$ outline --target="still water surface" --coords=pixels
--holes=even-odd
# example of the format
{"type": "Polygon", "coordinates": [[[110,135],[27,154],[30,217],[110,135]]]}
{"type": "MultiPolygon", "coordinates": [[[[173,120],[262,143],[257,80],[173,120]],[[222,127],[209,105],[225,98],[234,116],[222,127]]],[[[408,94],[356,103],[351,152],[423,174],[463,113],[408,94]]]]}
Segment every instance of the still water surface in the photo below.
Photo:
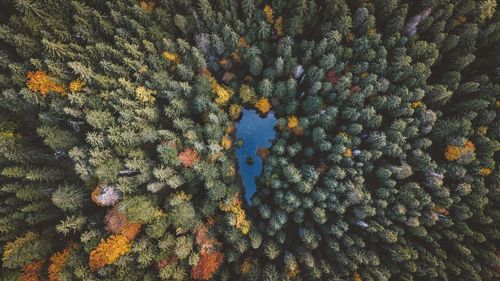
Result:
{"type": "Polygon", "coordinates": [[[243,146],[239,148],[235,146],[238,163],[238,171],[242,179],[243,185],[245,189],[245,197],[248,204],[251,204],[251,199],[256,190],[256,178],[262,173],[262,160],[256,155],[257,148],[262,147],[269,148],[276,134],[274,127],[276,123],[276,119],[272,111],[268,112],[264,118],[259,115],[255,110],[249,109],[244,109],[241,120],[236,125],[236,137],[243,140],[243,146]],[[249,165],[248,161],[251,156],[253,163],[249,165]]]}

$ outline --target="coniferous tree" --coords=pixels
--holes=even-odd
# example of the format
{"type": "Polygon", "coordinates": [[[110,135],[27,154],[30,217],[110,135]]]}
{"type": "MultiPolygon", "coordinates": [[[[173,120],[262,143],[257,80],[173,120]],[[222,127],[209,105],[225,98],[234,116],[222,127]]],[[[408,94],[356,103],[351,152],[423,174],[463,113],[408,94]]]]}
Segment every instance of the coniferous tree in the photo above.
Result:
{"type": "Polygon", "coordinates": [[[122,0],[106,1],[17,0],[0,2],[0,209],[1,279],[12,280],[229,280],[495,280],[498,276],[498,152],[500,147],[498,26],[499,18],[495,0],[425,1],[302,1],[122,0]],[[277,118],[272,146],[258,150],[264,164],[252,202],[246,202],[234,151],[244,143],[236,138],[235,126],[246,110],[254,110],[263,117],[272,114],[277,118]]]}

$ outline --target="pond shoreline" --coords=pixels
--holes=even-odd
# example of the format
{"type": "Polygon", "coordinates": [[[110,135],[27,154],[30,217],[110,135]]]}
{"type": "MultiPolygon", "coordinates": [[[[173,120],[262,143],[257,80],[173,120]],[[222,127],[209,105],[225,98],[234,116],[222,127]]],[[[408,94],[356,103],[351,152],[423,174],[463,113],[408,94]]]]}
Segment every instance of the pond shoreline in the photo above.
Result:
{"type": "Polygon", "coordinates": [[[244,144],[240,147],[234,146],[237,162],[237,169],[244,191],[246,201],[248,205],[251,205],[251,199],[257,188],[256,182],[258,177],[262,174],[263,165],[263,161],[257,154],[257,149],[262,147],[267,148],[272,147],[272,142],[276,136],[275,126],[277,121],[274,112],[270,111],[263,117],[255,109],[243,109],[242,115],[239,121],[235,123],[236,141],[242,139],[244,144]],[[250,156],[253,162],[250,166],[247,161],[250,156]]]}

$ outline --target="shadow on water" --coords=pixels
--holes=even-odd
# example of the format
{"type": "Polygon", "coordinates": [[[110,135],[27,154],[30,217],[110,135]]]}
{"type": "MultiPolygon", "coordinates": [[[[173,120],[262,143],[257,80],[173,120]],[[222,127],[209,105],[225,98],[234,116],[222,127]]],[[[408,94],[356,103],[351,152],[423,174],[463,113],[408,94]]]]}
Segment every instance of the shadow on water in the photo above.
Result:
{"type": "Polygon", "coordinates": [[[236,140],[243,140],[243,144],[241,147],[235,146],[238,163],[238,171],[242,179],[243,185],[245,189],[245,197],[248,204],[251,204],[251,199],[256,190],[256,178],[262,173],[262,160],[257,155],[257,148],[262,147],[269,148],[276,134],[274,127],[276,123],[276,119],[272,111],[268,112],[266,116],[262,117],[254,110],[244,108],[241,120],[236,125],[236,140]]]}

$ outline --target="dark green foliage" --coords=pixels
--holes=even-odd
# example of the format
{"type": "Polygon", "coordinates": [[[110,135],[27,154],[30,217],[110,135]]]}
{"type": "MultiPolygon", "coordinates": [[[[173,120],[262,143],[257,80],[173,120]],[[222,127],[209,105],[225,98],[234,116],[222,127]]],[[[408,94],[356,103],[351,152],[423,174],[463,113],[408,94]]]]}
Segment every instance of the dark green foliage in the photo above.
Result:
{"type": "Polygon", "coordinates": [[[0,2],[0,234],[1,280],[18,280],[34,262],[43,262],[41,274],[46,276],[51,256],[73,242],[78,242],[59,273],[59,280],[357,280],[494,280],[498,279],[500,221],[498,188],[500,181],[497,162],[500,145],[500,96],[499,13],[494,0],[395,1],[285,0],[260,1],[206,0],[146,1],[124,0],[104,1],[20,0],[0,2]],[[268,152],[252,205],[242,201],[242,185],[238,177],[232,148],[221,142],[225,136],[233,147],[241,144],[230,130],[236,122],[229,112],[238,106],[252,108],[259,99],[267,99],[277,118],[277,136],[268,152]],[[89,255],[110,235],[130,235],[131,248],[113,262],[96,271],[89,268],[89,255]],[[111,219],[106,215],[113,208],[123,216],[111,219]]]}

